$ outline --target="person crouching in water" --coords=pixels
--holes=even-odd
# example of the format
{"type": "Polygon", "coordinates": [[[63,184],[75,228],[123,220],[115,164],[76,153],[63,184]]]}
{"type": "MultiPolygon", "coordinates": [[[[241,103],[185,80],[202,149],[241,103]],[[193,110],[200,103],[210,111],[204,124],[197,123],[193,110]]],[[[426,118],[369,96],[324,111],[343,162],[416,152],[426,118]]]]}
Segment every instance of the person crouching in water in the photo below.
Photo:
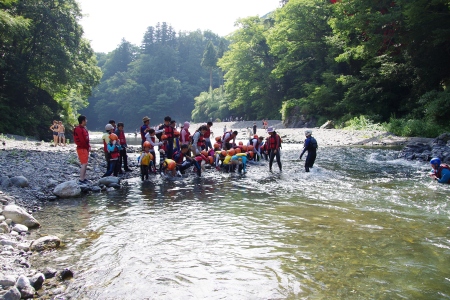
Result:
{"type": "Polygon", "coordinates": [[[173,156],[173,160],[176,162],[177,170],[182,174],[188,169],[192,166],[194,166],[197,170],[197,175],[201,177],[201,167],[199,163],[193,158],[188,155],[189,150],[189,146],[184,144],[183,143],[180,150],[175,152],[173,156]]]}
{"type": "Polygon", "coordinates": [[[120,169],[120,165],[118,163],[120,154],[121,146],[116,142],[118,142],[118,138],[116,134],[112,133],[109,136],[109,142],[107,145],[107,150],[109,154],[110,158],[109,168],[108,171],[101,177],[106,177],[111,175],[112,174],[115,176],[119,175],[118,174],[120,169]]]}
{"type": "Polygon", "coordinates": [[[234,165],[238,165],[238,172],[241,173],[243,172],[245,175],[246,171],[247,159],[246,154],[242,155],[237,154],[237,155],[232,156],[230,163],[234,165]]]}
{"type": "Polygon", "coordinates": [[[450,184],[450,166],[446,164],[441,163],[441,160],[438,158],[433,158],[430,162],[432,169],[430,175],[430,177],[437,181],[439,183],[445,183],[450,184]]]}
{"type": "Polygon", "coordinates": [[[144,176],[147,181],[149,178],[149,169],[150,165],[153,161],[154,157],[150,151],[151,150],[151,146],[150,142],[146,141],[143,144],[144,149],[139,159],[140,165],[141,176],[141,180],[144,181],[144,176]]]}
{"type": "Polygon", "coordinates": [[[163,174],[174,177],[176,176],[176,163],[174,160],[170,159],[165,159],[162,164],[161,167],[163,174]]]}
{"type": "Polygon", "coordinates": [[[306,138],[304,143],[304,147],[302,152],[300,155],[299,159],[301,160],[305,152],[308,151],[308,153],[305,162],[305,170],[306,172],[310,172],[310,168],[314,168],[313,167],[316,157],[316,153],[318,146],[317,142],[314,137],[310,136],[312,135],[312,131],[310,130],[306,130],[305,133],[306,138]]]}

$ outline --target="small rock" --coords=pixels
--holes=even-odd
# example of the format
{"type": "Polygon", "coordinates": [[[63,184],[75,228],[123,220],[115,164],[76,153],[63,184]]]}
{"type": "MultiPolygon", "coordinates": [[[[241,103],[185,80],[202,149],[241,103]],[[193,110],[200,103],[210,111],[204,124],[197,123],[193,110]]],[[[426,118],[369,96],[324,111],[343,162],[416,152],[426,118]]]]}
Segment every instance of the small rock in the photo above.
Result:
{"type": "Polygon", "coordinates": [[[28,243],[21,243],[17,245],[17,248],[20,250],[29,251],[30,249],[30,244],[28,243]]]}
{"type": "Polygon", "coordinates": [[[54,278],[56,276],[57,272],[57,270],[47,267],[44,271],[43,273],[46,279],[54,278]]]}
{"type": "Polygon", "coordinates": [[[30,249],[33,251],[43,251],[43,250],[56,248],[60,246],[60,240],[58,237],[54,236],[44,236],[32,242],[30,249]]]}
{"type": "Polygon", "coordinates": [[[93,186],[92,188],[92,192],[97,193],[101,192],[101,188],[98,186],[93,186]]]}
{"type": "Polygon", "coordinates": [[[21,294],[19,290],[15,287],[15,286],[11,288],[2,296],[2,300],[20,300],[21,298],[21,294]]]}
{"type": "Polygon", "coordinates": [[[42,273],[37,273],[28,280],[30,280],[30,284],[37,290],[41,289],[42,285],[45,280],[46,279],[44,274],[42,273]]]}
{"type": "Polygon", "coordinates": [[[26,276],[22,275],[21,274],[17,280],[16,285],[16,286],[19,291],[21,294],[21,298],[27,299],[33,297],[35,293],[35,289],[31,286],[31,284],[29,280],[26,276]]]}
{"type": "Polygon", "coordinates": [[[0,285],[4,287],[13,286],[14,286],[17,280],[16,276],[12,275],[5,275],[0,277],[0,285]]]}
{"type": "Polygon", "coordinates": [[[64,281],[65,280],[67,280],[73,278],[74,274],[73,273],[70,269],[65,269],[61,271],[59,275],[60,279],[64,281]]]}
{"type": "Polygon", "coordinates": [[[109,186],[109,188],[120,189],[120,184],[112,183],[110,184],[109,184],[108,188],[109,186]]]}
{"type": "Polygon", "coordinates": [[[15,224],[13,228],[11,229],[13,230],[20,233],[22,232],[26,232],[28,231],[28,227],[24,225],[20,224],[15,224]]]}
{"type": "Polygon", "coordinates": [[[0,231],[2,231],[4,233],[9,233],[9,228],[8,224],[4,221],[0,223],[0,231]]]}
{"type": "Polygon", "coordinates": [[[16,176],[11,178],[10,179],[11,183],[15,186],[20,187],[28,187],[29,185],[28,179],[23,176],[16,176]]]}
{"type": "Polygon", "coordinates": [[[112,184],[118,184],[120,183],[120,179],[118,177],[108,176],[110,177],[105,177],[100,179],[98,183],[100,184],[104,184],[104,185],[109,187],[111,183],[112,184]]]}

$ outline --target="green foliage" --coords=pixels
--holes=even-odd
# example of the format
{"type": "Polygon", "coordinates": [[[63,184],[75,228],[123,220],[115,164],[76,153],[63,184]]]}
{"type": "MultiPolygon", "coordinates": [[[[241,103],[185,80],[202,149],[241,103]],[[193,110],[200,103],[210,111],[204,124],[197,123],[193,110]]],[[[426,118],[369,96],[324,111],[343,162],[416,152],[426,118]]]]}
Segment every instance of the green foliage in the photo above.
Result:
{"type": "Polygon", "coordinates": [[[433,138],[439,135],[444,132],[448,132],[450,130],[450,126],[442,126],[432,123],[426,121],[422,119],[414,119],[400,118],[391,117],[391,118],[388,124],[386,124],[386,130],[396,135],[412,137],[417,136],[433,138]]]}
{"type": "Polygon", "coordinates": [[[353,130],[378,130],[382,131],[386,129],[385,126],[382,125],[378,123],[373,123],[373,121],[366,116],[362,115],[359,117],[355,117],[346,122],[345,123],[345,127],[342,129],[353,130]]]}
{"type": "Polygon", "coordinates": [[[101,76],[100,70],[96,67],[96,63],[93,52],[88,41],[82,38],[82,29],[78,22],[82,15],[76,1],[70,0],[62,2],[55,0],[24,0],[20,1],[0,1],[0,37],[2,41],[0,48],[0,107],[4,116],[0,127],[0,131],[33,136],[46,136],[52,119],[63,119],[66,124],[74,121],[78,110],[87,104],[86,99],[90,94],[93,86],[97,84],[101,76]]]}
{"type": "Polygon", "coordinates": [[[219,119],[223,116],[229,116],[230,112],[229,107],[229,99],[227,95],[223,92],[223,87],[212,90],[211,92],[202,92],[199,96],[195,98],[195,102],[194,109],[192,112],[192,120],[195,122],[204,122],[211,119],[215,120],[219,119]]]}

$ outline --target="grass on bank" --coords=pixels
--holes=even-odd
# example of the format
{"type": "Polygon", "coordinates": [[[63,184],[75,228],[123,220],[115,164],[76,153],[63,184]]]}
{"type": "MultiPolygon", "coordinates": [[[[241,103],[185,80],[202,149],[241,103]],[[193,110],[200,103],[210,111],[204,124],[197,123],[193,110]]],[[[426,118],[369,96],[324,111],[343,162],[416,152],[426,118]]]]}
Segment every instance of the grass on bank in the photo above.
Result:
{"type": "Polygon", "coordinates": [[[398,136],[411,137],[423,137],[434,138],[445,132],[450,132],[450,125],[445,126],[439,125],[429,121],[416,119],[399,118],[391,117],[389,122],[381,123],[374,123],[369,117],[362,115],[359,117],[355,117],[345,122],[343,129],[354,130],[373,130],[386,131],[398,136]]]}

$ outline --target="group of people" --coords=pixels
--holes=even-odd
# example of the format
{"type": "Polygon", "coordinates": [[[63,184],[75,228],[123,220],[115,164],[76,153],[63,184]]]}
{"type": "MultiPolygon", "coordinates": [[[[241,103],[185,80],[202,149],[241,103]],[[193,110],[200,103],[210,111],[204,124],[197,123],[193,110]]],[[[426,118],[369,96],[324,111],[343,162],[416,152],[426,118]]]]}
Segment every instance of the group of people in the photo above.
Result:
{"type": "MultiPolygon", "coordinates": [[[[144,116],[141,128],[142,151],[138,159],[141,173],[141,180],[149,179],[149,173],[155,173],[160,172],[164,174],[174,176],[181,175],[192,167],[197,175],[201,176],[204,165],[208,164],[217,169],[227,172],[246,172],[248,161],[258,161],[264,159],[269,161],[269,171],[272,171],[272,166],[275,158],[281,173],[282,169],[280,154],[282,139],[275,131],[273,127],[268,127],[267,132],[269,136],[265,138],[254,134],[246,143],[242,142],[236,143],[237,131],[225,131],[223,135],[215,138],[215,144],[211,144],[211,133],[212,121],[200,126],[192,135],[190,131],[190,122],[185,122],[179,131],[174,120],[168,116],[164,119],[164,123],[155,130],[149,126],[150,118],[144,116]],[[160,157],[158,172],[156,166],[156,146],[160,157]]],[[[124,131],[124,125],[121,121],[116,125],[113,119],[105,127],[105,134],[103,134],[105,158],[107,162],[107,171],[104,176],[117,175],[122,172],[129,172],[127,152],[126,153],[127,144],[124,131]]],[[[79,183],[87,183],[86,172],[90,149],[89,134],[86,128],[87,118],[81,114],[78,118],[79,125],[75,127],[73,133],[74,141],[77,146],[77,152],[81,165],[79,183]]],[[[304,146],[299,157],[300,161],[306,152],[305,171],[309,172],[315,162],[318,146],[316,139],[312,135],[312,130],[306,130],[304,146]]],[[[431,177],[440,183],[450,183],[450,166],[442,163],[439,158],[434,158],[430,161],[432,168],[431,177]]]]}
{"type": "Polygon", "coordinates": [[[65,146],[66,142],[65,135],[65,128],[62,122],[63,121],[60,121],[54,120],[52,124],[49,129],[52,131],[54,145],[55,147],[59,145],[60,146],[65,146]]]}

